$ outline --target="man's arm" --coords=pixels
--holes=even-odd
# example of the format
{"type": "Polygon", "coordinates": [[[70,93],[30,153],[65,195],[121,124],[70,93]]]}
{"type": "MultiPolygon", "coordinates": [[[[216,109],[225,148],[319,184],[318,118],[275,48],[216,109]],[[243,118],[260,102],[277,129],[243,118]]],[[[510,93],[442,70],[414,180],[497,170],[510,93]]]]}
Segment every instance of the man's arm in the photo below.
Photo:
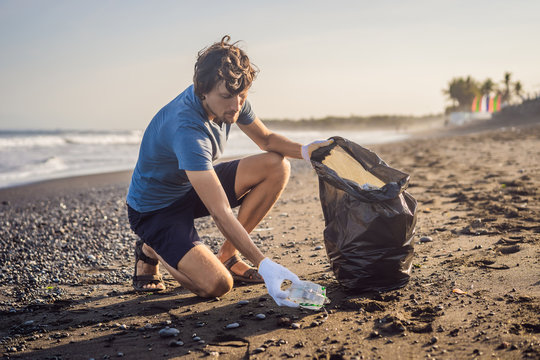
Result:
{"type": "Polygon", "coordinates": [[[241,130],[249,137],[264,151],[270,151],[282,154],[284,156],[293,158],[302,159],[301,149],[302,144],[290,140],[284,136],[273,132],[266,127],[258,117],[250,124],[246,125],[238,124],[241,130]]]}
{"type": "Polygon", "coordinates": [[[209,211],[219,229],[228,240],[249,260],[257,267],[264,258],[264,256],[252,241],[247,232],[237,219],[231,209],[225,192],[214,170],[206,170],[204,171],[186,171],[187,176],[195,190],[209,211]]]}

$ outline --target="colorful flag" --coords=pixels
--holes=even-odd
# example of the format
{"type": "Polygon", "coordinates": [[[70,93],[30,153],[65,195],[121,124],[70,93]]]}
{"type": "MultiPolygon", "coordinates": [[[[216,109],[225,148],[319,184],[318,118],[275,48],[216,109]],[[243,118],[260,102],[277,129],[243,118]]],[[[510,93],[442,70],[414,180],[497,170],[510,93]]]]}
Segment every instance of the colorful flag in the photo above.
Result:
{"type": "Polygon", "coordinates": [[[498,94],[494,97],[493,106],[493,112],[501,111],[500,110],[500,95],[498,94]]]}
{"type": "Polygon", "coordinates": [[[471,107],[472,112],[479,112],[481,107],[481,100],[482,100],[479,96],[475,96],[473,101],[472,104],[472,109],[471,107]]]}
{"type": "Polygon", "coordinates": [[[486,112],[488,111],[489,103],[489,96],[487,95],[483,95],[481,101],[480,110],[478,111],[482,112],[486,112]]]}

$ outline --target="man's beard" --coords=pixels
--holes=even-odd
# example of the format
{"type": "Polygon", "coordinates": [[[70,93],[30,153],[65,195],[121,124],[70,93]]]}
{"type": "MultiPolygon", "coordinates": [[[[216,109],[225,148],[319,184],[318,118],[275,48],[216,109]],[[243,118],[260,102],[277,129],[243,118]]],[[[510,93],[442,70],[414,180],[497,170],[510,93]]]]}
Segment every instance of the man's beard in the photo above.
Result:
{"type": "Polygon", "coordinates": [[[225,112],[222,116],[218,116],[207,103],[206,106],[205,110],[208,114],[209,111],[213,116],[214,114],[214,118],[212,121],[216,123],[221,125],[222,123],[231,124],[235,123],[237,120],[239,116],[239,112],[225,112]],[[231,120],[227,120],[227,114],[234,114],[234,115],[231,120]]]}
{"type": "Polygon", "coordinates": [[[239,112],[234,112],[236,113],[229,113],[229,116],[226,112],[222,117],[217,117],[216,120],[216,122],[221,123],[233,124],[234,123],[238,120],[239,114],[239,112]]]}

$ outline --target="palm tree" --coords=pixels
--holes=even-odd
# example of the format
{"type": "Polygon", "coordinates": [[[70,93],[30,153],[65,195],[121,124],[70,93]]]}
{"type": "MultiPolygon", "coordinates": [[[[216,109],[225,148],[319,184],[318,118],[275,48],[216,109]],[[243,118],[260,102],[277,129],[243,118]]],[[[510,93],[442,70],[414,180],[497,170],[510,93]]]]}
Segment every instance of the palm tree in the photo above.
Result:
{"type": "Polygon", "coordinates": [[[522,85],[520,81],[516,81],[514,84],[514,94],[519,97],[523,100],[522,92],[523,90],[522,85]]]}
{"type": "Polygon", "coordinates": [[[510,86],[511,82],[511,75],[513,75],[509,72],[505,72],[504,74],[504,78],[503,82],[505,87],[503,93],[502,91],[501,102],[504,103],[508,103],[510,102],[511,94],[510,86]]]}
{"type": "Polygon", "coordinates": [[[492,80],[488,78],[482,84],[480,90],[483,96],[484,95],[489,95],[494,89],[495,91],[495,84],[492,80]]]}
{"type": "Polygon", "coordinates": [[[452,108],[456,110],[466,110],[470,108],[472,104],[474,98],[479,91],[478,86],[475,80],[469,76],[466,78],[453,78],[448,84],[448,88],[443,90],[443,93],[451,100],[453,104],[452,108]]]}

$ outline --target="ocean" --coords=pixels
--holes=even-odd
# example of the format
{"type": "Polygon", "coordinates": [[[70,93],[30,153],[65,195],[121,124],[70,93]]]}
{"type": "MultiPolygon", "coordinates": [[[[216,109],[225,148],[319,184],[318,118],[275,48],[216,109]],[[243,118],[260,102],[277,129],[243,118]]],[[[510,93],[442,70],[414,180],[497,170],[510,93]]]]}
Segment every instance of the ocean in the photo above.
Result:
{"type": "MultiPolygon", "coordinates": [[[[4,188],[51,179],[134,169],[137,158],[140,143],[144,130],[86,131],[59,130],[0,130],[0,188],[4,188]]],[[[364,146],[380,143],[385,143],[402,140],[409,136],[405,133],[382,130],[359,131],[343,130],[298,130],[276,131],[297,142],[306,143],[316,139],[325,139],[331,136],[341,136],[364,146]]],[[[223,157],[236,157],[257,153],[261,151],[240,129],[233,125],[223,157]]]]}

